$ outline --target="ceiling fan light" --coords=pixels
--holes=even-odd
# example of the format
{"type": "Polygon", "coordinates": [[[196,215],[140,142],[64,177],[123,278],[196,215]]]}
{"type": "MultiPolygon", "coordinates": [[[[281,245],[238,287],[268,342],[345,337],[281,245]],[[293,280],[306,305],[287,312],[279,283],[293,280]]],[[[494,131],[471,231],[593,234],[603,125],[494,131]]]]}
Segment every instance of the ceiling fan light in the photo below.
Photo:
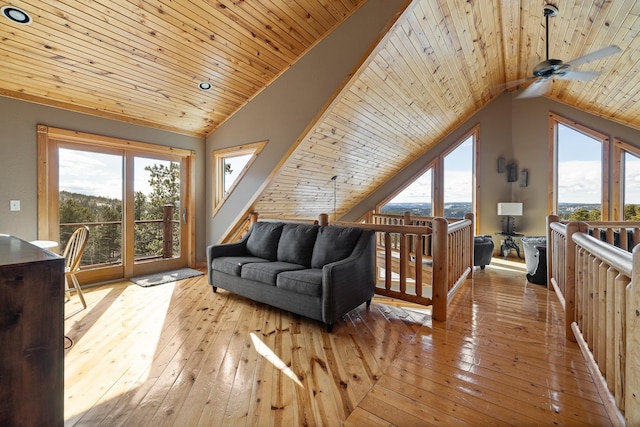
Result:
{"type": "Polygon", "coordinates": [[[552,17],[557,15],[559,11],[557,7],[551,4],[546,4],[543,8],[543,12],[545,17],[552,17]]]}
{"type": "Polygon", "coordinates": [[[20,25],[30,25],[33,21],[30,15],[24,11],[14,6],[6,6],[1,7],[0,10],[3,16],[11,21],[20,25]]]}

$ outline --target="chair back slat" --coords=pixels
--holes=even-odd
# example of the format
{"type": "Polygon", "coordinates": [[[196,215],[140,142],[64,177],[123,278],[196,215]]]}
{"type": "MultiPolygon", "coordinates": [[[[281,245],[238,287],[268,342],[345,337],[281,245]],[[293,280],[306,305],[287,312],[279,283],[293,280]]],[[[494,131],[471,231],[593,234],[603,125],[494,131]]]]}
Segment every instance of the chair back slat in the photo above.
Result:
{"type": "Polygon", "coordinates": [[[87,243],[89,231],[88,226],[81,226],[75,230],[66,245],[63,255],[65,259],[65,267],[66,271],[74,271],[78,270],[83,253],[87,243]]]}

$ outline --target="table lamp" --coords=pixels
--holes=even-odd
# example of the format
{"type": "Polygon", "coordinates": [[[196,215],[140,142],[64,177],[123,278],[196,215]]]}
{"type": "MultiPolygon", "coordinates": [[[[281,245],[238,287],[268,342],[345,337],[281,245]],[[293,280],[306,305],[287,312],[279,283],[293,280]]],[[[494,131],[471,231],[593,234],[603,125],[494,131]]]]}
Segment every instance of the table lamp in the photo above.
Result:
{"type": "Polygon", "coordinates": [[[514,216],[522,216],[523,212],[523,203],[509,202],[501,202],[497,204],[497,214],[501,216],[506,216],[502,220],[502,234],[513,234],[515,231],[515,223],[514,216]]]}

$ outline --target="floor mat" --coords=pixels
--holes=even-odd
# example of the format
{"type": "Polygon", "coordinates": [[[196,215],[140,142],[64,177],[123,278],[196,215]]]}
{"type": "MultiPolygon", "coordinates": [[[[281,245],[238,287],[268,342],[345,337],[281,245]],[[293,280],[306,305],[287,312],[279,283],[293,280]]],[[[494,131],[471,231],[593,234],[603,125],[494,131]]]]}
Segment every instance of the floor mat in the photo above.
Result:
{"type": "Polygon", "coordinates": [[[163,284],[202,275],[205,274],[200,271],[188,268],[183,268],[176,270],[145,275],[131,278],[130,281],[142,287],[148,287],[163,284]]]}

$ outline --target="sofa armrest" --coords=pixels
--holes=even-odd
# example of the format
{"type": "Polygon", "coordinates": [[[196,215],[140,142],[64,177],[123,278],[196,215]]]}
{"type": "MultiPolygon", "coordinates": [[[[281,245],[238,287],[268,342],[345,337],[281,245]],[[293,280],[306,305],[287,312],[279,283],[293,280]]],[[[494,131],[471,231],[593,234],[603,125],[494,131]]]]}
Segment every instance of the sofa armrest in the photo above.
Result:
{"type": "Polygon", "coordinates": [[[211,282],[211,272],[213,259],[228,256],[242,256],[246,255],[246,243],[248,238],[248,234],[239,241],[231,243],[209,245],[206,250],[207,268],[209,284],[213,286],[211,282]]]}
{"type": "Polygon", "coordinates": [[[207,261],[209,262],[215,258],[231,256],[242,256],[246,255],[246,241],[239,241],[239,242],[220,244],[211,245],[207,247],[207,261]]]}
{"type": "Polygon", "coordinates": [[[363,230],[362,234],[350,256],[345,259],[328,264],[323,267],[322,296],[322,311],[323,321],[328,324],[332,324],[346,313],[361,304],[370,301],[374,294],[375,288],[375,232],[371,230],[363,230]]]}

